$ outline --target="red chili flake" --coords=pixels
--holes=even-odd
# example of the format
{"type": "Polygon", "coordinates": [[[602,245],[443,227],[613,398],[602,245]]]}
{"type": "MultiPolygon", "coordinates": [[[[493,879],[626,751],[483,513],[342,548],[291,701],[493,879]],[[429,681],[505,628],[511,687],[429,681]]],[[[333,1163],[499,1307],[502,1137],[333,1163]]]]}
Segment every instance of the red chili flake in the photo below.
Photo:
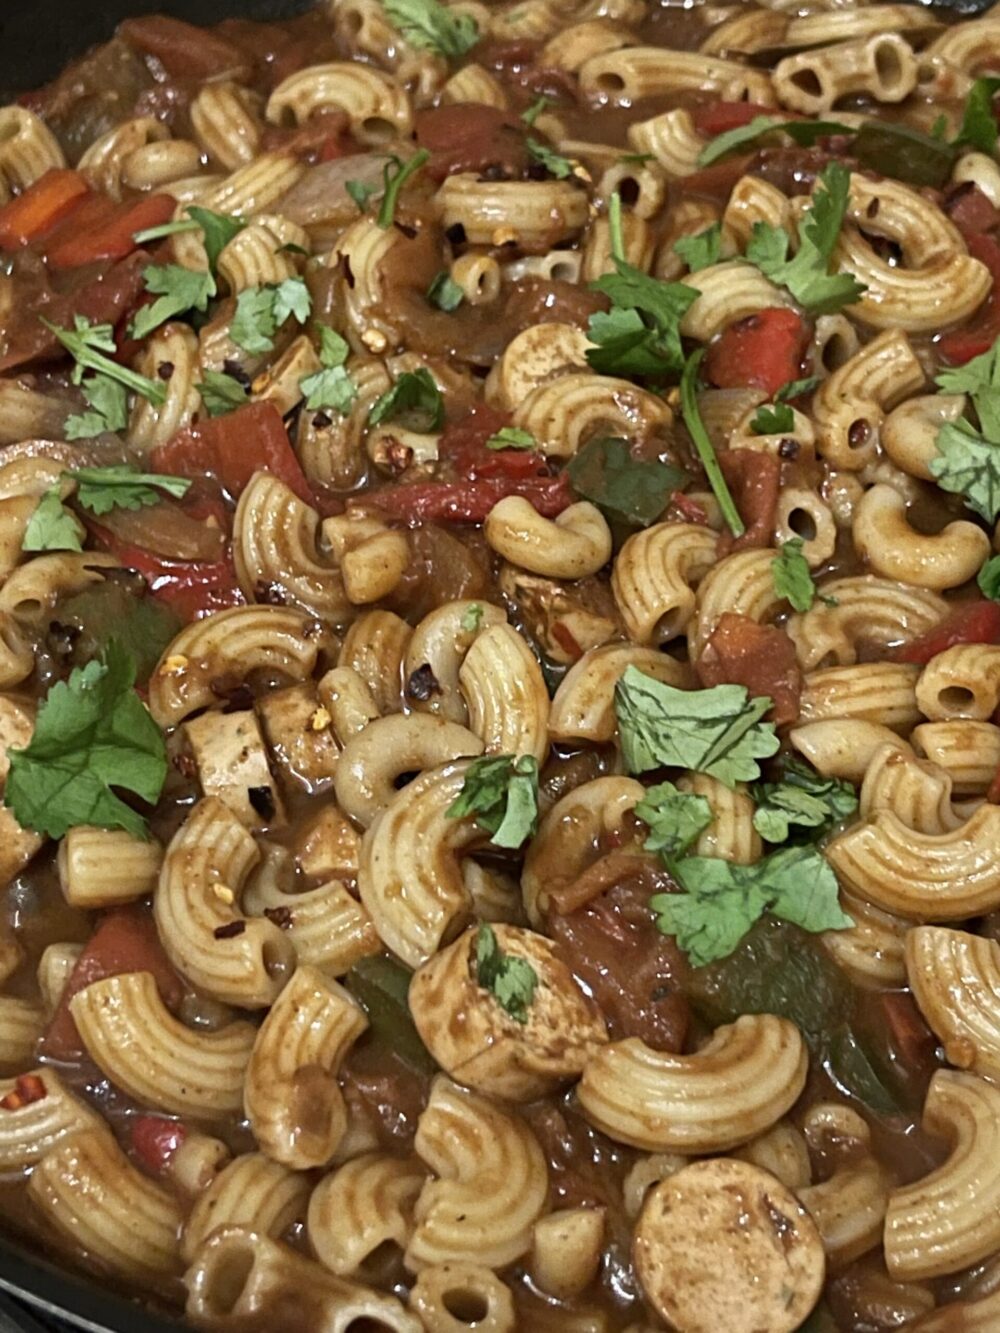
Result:
{"type": "Polygon", "coordinates": [[[44,1099],[47,1095],[47,1090],[41,1077],[35,1074],[30,1074],[17,1077],[15,1085],[15,1089],[0,1100],[0,1108],[7,1111],[15,1111],[44,1099]]]}

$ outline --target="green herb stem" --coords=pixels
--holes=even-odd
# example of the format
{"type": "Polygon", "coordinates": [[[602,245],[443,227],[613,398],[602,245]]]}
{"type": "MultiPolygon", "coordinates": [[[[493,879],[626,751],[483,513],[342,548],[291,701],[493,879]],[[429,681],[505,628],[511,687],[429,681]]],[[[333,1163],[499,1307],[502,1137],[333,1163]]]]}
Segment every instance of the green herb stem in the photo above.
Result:
{"type": "Polygon", "coordinates": [[[745,532],[745,528],[723,474],[714,448],[699,414],[696,395],[699,369],[705,354],[704,349],[700,349],[687,360],[682,374],[680,386],[682,416],[725,520],[734,537],[739,537],[745,532]]]}

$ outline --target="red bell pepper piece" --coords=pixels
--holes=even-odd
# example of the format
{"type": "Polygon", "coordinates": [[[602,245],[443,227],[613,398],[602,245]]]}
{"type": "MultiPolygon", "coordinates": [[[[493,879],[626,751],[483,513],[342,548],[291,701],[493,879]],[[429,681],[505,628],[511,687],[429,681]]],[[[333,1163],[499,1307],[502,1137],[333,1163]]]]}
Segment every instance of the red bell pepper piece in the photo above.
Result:
{"type": "Polygon", "coordinates": [[[769,696],[773,705],[767,717],[777,725],[793,722],[799,717],[802,680],[794,645],[784,630],[772,625],[761,625],[744,615],[728,612],[721,617],[697,663],[697,671],[703,685],[709,687],[724,683],[742,684],[752,697],[769,696]]]}
{"type": "Polygon", "coordinates": [[[783,308],[770,308],[730,324],[709,348],[705,362],[706,376],[717,388],[758,387],[771,396],[786,384],[801,376],[803,358],[809,343],[810,331],[804,320],[793,311],[783,308]]]}
{"type": "Polygon", "coordinates": [[[132,1150],[147,1171],[154,1175],[160,1175],[166,1170],[173,1155],[189,1136],[187,1126],[179,1121],[151,1114],[132,1116],[129,1126],[132,1150]]]}
{"type": "Polygon", "coordinates": [[[959,606],[938,625],[925,633],[896,648],[891,655],[894,661],[923,665],[948,648],[960,644],[1000,644],[1000,604],[987,600],[975,600],[959,606]]]}
{"type": "Polygon", "coordinates": [[[439,457],[443,465],[461,480],[493,478],[521,479],[531,477],[549,476],[546,458],[538,451],[513,448],[495,449],[487,447],[487,441],[512,422],[510,414],[501,412],[483,403],[473,406],[464,418],[446,427],[439,442],[439,457]]]}
{"type": "Polygon", "coordinates": [[[104,195],[92,195],[83,200],[75,211],[54,229],[44,246],[48,263],[54,269],[65,269],[103,260],[121,260],[137,249],[135,234],[170,221],[176,209],[176,201],[167,194],[154,194],[118,204],[104,195]]]}
{"type": "MultiPolygon", "coordinates": [[[[691,114],[696,131],[701,135],[713,137],[748,124],[758,116],[775,116],[775,108],[749,102],[721,100],[713,103],[695,108],[691,114]]],[[[780,119],[800,119],[796,113],[781,111],[780,119]]]]}
{"type": "Polygon", "coordinates": [[[28,244],[41,237],[69,214],[77,209],[90,193],[90,187],[84,177],[76,171],[51,169],[22,194],[0,208],[0,248],[10,249],[28,244]]]}
{"type": "Polygon", "coordinates": [[[238,499],[256,472],[265,471],[278,478],[308,504],[315,504],[312,492],[293,450],[280,413],[272,403],[262,402],[246,405],[227,415],[202,421],[182,431],[152,453],[151,461],[155,471],[195,479],[212,475],[233,499],[238,499]]]}
{"type": "Polygon", "coordinates": [[[141,971],[152,973],[164,1003],[173,1010],[179,1005],[184,993],[183,983],[171,965],[160,941],[151,915],[136,906],[109,912],[103,917],[76,964],[63,991],[54,1015],[41,1042],[42,1054],[56,1060],[71,1061],[82,1056],[84,1048],[69,1006],[70,1000],[80,991],[97,981],[124,973],[141,971]]]}
{"type": "Polygon", "coordinates": [[[553,518],[570,505],[574,500],[565,473],[555,477],[537,477],[517,478],[491,477],[462,482],[405,483],[387,487],[364,497],[364,503],[374,505],[393,516],[415,525],[426,522],[482,523],[498,501],[513,494],[527,498],[541,515],[553,518]]]}
{"type": "Polygon", "coordinates": [[[252,62],[237,46],[209,30],[169,16],[154,14],[125,20],[119,26],[117,36],[134,49],[157,60],[169,75],[198,83],[225,75],[238,81],[252,71],[252,62]]]}
{"type": "Polygon", "coordinates": [[[970,254],[984,264],[990,270],[993,285],[987,298],[974,317],[974,322],[960,330],[944,334],[937,344],[939,354],[950,365],[960,365],[990,349],[1000,332],[1000,246],[992,236],[980,233],[971,233],[966,236],[967,247],[970,254]]]}
{"type": "Polygon", "coordinates": [[[120,541],[106,529],[93,522],[88,527],[99,543],[120,561],[123,567],[137,571],[146,579],[151,595],[175,612],[186,624],[217,611],[244,604],[245,598],[239,586],[231,557],[216,561],[186,561],[173,560],[138,546],[120,541]]]}

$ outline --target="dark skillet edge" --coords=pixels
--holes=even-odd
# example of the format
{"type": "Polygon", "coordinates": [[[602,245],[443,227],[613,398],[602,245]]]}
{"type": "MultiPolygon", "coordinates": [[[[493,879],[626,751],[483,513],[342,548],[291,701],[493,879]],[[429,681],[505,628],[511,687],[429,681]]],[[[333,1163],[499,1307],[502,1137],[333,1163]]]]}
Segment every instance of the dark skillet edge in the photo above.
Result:
{"type": "MultiPolygon", "coordinates": [[[[140,1303],[127,1300],[111,1291],[97,1280],[90,1280],[43,1258],[6,1236],[0,1236],[0,1291],[13,1296],[47,1316],[58,1318],[93,1333],[177,1333],[191,1326],[155,1312],[140,1303]]],[[[5,1304],[5,1310],[13,1319],[20,1315],[5,1304]]]]}
{"type": "Polygon", "coordinates": [[[117,24],[127,17],[159,12],[205,26],[229,18],[272,20],[304,12],[313,6],[313,0],[31,0],[23,5],[9,2],[0,4],[0,104],[18,94],[36,88],[56,77],[71,60],[111,37],[117,24]],[[38,41],[43,31],[46,40],[38,41]]]}

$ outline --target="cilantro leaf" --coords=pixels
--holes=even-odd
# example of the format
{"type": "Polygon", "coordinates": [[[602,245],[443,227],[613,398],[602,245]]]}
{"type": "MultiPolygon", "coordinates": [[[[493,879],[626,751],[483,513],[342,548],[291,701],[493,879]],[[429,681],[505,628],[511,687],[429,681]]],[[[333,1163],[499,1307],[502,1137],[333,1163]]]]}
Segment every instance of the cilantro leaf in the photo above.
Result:
{"type": "Polygon", "coordinates": [[[650,832],[644,843],[645,850],[661,854],[668,863],[683,855],[714,819],[710,805],[705,797],[681,792],[673,783],[665,782],[648,789],[644,798],[634,806],[634,814],[648,825],[650,832]]]}
{"type": "Polygon", "coordinates": [[[527,150],[532,159],[544,167],[551,176],[557,179],[566,179],[574,175],[577,165],[573,160],[562,155],[547,145],[532,137],[528,137],[526,141],[527,150]]]}
{"type": "Polygon", "coordinates": [[[85,530],[79,520],[62,502],[60,484],[56,483],[45,492],[28,522],[22,542],[22,549],[29,552],[63,550],[82,552],[82,540],[85,530]]]}
{"type": "Polygon", "coordinates": [[[521,120],[530,127],[533,127],[539,115],[552,103],[552,99],[545,95],[539,95],[526,110],[521,113],[521,120]]]}
{"type": "Polygon", "coordinates": [[[247,222],[240,217],[223,214],[191,204],[186,210],[189,216],[196,222],[203,232],[203,239],[211,273],[216,273],[219,256],[224,248],[248,226],[247,222]]]}
{"type": "Polygon", "coordinates": [[[684,367],[680,385],[680,397],[683,420],[727,525],[734,536],[739,537],[744,533],[745,527],[728,486],[710,437],[700,414],[697,395],[700,367],[706,351],[702,347],[690,357],[684,367]]]}
{"type": "Polygon", "coordinates": [[[806,612],[811,608],[816,596],[816,589],[810,567],[803,554],[803,540],[796,537],[783,543],[776,558],[770,562],[775,593],[780,597],[786,598],[797,612],[806,612]]]}
{"type": "Polygon", "coordinates": [[[510,426],[502,428],[486,440],[486,446],[492,450],[514,449],[521,450],[530,450],[536,448],[537,443],[533,435],[528,431],[510,426]]]}
{"type": "Polygon", "coordinates": [[[716,222],[697,234],[680,237],[674,244],[673,250],[686,264],[690,272],[695,272],[718,263],[721,255],[721,223],[716,222]]]}
{"type": "Polygon", "coordinates": [[[127,391],[123,385],[102,375],[93,375],[81,382],[81,390],[91,410],[68,417],[64,428],[67,441],[92,438],[105,432],[116,432],[124,430],[128,423],[128,406],[127,391]]]}
{"type": "Polygon", "coordinates": [[[527,1022],[528,1014],[539,980],[537,973],[529,961],[505,952],[500,945],[493,927],[488,923],[481,921],[476,940],[476,973],[479,986],[491,992],[504,1010],[516,1021],[523,1024],[527,1022]]]}
{"type": "Polygon", "coordinates": [[[429,370],[422,366],[418,371],[402,373],[391,389],[377,399],[369,414],[368,421],[370,425],[377,425],[386,420],[401,420],[407,428],[427,433],[440,430],[444,423],[444,400],[429,370]]]}
{"type": "Polygon", "coordinates": [[[309,411],[333,410],[344,416],[349,411],[358,396],[358,387],[348,372],[345,364],[350,352],[349,345],[343,337],[329,326],[319,324],[321,370],[300,380],[300,388],[306,396],[306,405],[309,411]]]}
{"type": "Polygon", "coordinates": [[[975,78],[967,98],[961,123],[954,145],[969,145],[992,157],[996,154],[998,143],[998,130],[993,103],[994,96],[1000,89],[1000,77],[989,76],[975,78]]]}
{"type": "Polygon", "coordinates": [[[946,423],[938,431],[935,443],[938,456],[930,461],[929,467],[939,486],[945,491],[963,495],[967,506],[989,522],[994,522],[1000,512],[1000,445],[986,440],[965,418],[946,423]]]}
{"type": "Polygon", "coordinates": [[[447,817],[456,819],[474,815],[479,826],[488,831],[495,846],[516,849],[537,829],[538,811],[538,763],[533,756],[482,756],[471,764],[466,774],[461,793],[447,810],[447,817]]]}
{"type": "Polygon", "coordinates": [[[980,589],[987,598],[996,601],[1000,601],[1000,556],[995,556],[987,560],[981,568],[977,576],[977,583],[980,589]]]}
{"type": "Polygon", "coordinates": [[[466,609],[460,621],[460,628],[466,632],[475,632],[479,627],[484,614],[483,607],[480,603],[473,602],[466,609]]]}
{"type": "Polygon", "coordinates": [[[768,842],[779,843],[789,839],[791,825],[816,830],[816,836],[854,812],[858,806],[857,794],[851,784],[835,779],[823,777],[803,763],[790,758],[784,761],[781,782],[757,784],[753,793],[757,806],[753,822],[758,833],[768,842]]]}
{"type": "Polygon", "coordinates": [[[300,325],[307,321],[311,312],[311,297],[303,278],[289,278],[279,284],[246,288],[238,295],[236,311],[230,329],[230,335],[235,343],[251,355],[262,355],[274,349],[273,339],[279,328],[293,315],[300,325]]]}
{"type": "Polygon", "coordinates": [[[436,275],[427,291],[427,298],[429,302],[445,312],[451,313],[461,304],[464,298],[463,288],[451,278],[447,270],[443,270],[436,275]]]}
{"type": "Polygon", "coordinates": [[[821,383],[819,376],[810,376],[788,382],[775,394],[775,401],[785,403],[812,391],[821,383]]]}
{"type": "Polygon", "coordinates": [[[73,384],[82,385],[84,371],[90,370],[116,382],[143,397],[156,406],[161,406],[166,400],[165,386],[114,362],[106,353],[116,354],[117,348],[114,338],[114,330],[110,324],[93,324],[83,316],[75,315],[73,330],[62,328],[42,318],[42,322],[73,357],[76,363],[71,376],[73,384]]]}
{"type": "Polygon", "coordinates": [[[139,309],[131,324],[130,337],[141,340],[170,320],[190,310],[207,311],[209,299],[217,292],[216,282],[210,273],[192,270],[176,265],[145,267],[143,274],[147,290],[159,296],[156,301],[139,309]]]}
{"type": "Polygon", "coordinates": [[[838,885],[835,874],[820,851],[811,845],[781,848],[753,865],[738,865],[719,858],[687,857],[674,867],[674,873],[684,892],[655,895],[650,901],[660,932],[674,936],[694,967],[701,967],[731,954],[749,930],[766,911],[811,933],[850,927],[854,922],[840,909],[838,885]]]}
{"type": "Polygon", "coordinates": [[[591,316],[588,328],[589,340],[598,345],[587,350],[587,359],[592,368],[603,374],[642,376],[663,374],[682,369],[684,359],[679,325],[683,316],[700,294],[687,284],[661,282],[621,259],[615,259],[616,272],[602,276],[589,285],[609,297],[613,307],[609,313],[598,312],[591,316]]]}
{"type": "Polygon", "coordinates": [[[785,133],[801,146],[812,146],[820,137],[837,134],[855,134],[853,129],[841,123],[830,121],[783,120],[779,117],[761,115],[754,117],[747,125],[739,126],[715,136],[700,152],[697,161],[699,167],[709,166],[727,154],[752,143],[765,135],[777,132],[785,133]]]}
{"type": "Polygon", "coordinates": [[[731,788],[739,781],[753,781],[761,775],[757,760],[773,755],[780,746],[773,724],[761,720],[772,704],[768,697],[750,698],[746,689],[738,685],[720,685],[707,689],[686,691],[664,684],[629,665],[615,687],[615,703],[623,756],[628,772],[639,773],[662,767],[677,767],[707,773],[731,788]]]}
{"type": "Polygon", "coordinates": [[[392,154],[383,171],[383,198],[377,218],[377,225],[383,229],[388,229],[393,225],[398,198],[404,184],[424,166],[431,156],[427,149],[421,149],[404,163],[398,156],[392,154]]]}
{"type": "Polygon", "coordinates": [[[750,424],[752,432],[759,435],[776,434],[790,432],[794,427],[794,416],[792,408],[785,403],[764,404],[757,410],[750,424]]]}
{"type": "Polygon", "coordinates": [[[379,186],[359,180],[346,180],[345,185],[345,190],[356,205],[361,213],[365,213],[372,196],[378,193],[379,186]]]}
{"type": "Polygon", "coordinates": [[[136,837],[147,837],[145,820],[113,792],[112,787],[128,790],[150,804],[158,800],[168,769],[163,735],[133,689],[136,663],[115,641],[110,642],[101,658],[73,671],[68,681],[54,684],[40,707],[33,737],[25,749],[9,751],[10,767],[4,799],[22,826],[59,839],[72,827],[82,824],[124,829],[136,837]]]}
{"type": "Polygon", "coordinates": [[[204,379],[196,386],[201,396],[203,405],[211,417],[218,417],[229,413],[249,403],[249,396],[244,386],[232,376],[218,371],[208,370],[204,374],[204,379]]]}
{"type": "Polygon", "coordinates": [[[135,510],[158,503],[161,498],[159,492],[163,491],[175,498],[182,498],[193,483],[188,479],[163,474],[143,473],[131,465],[122,464],[105,467],[85,467],[63,474],[77,482],[77,502],[83,507],[98,515],[103,515],[116,508],[135,510]]]}
{"type": "Polygon", "coordinates": [[[997,339],[988,351],[971,359],[962,366],[944,369],[936,376],[935,385],[949,393],[962,393],[970,395],[983,433],[990,442],[1000,444],[1000,339],[997,339]]]}
{"type": "Polygon", "coordinates": [[[654,460],[633,460],[627,440],[618,438],[595,438],[588,441],[569,461],[566,471],[573,489],[578,496],[597,505],[608,519],[633,527],[648,527],[662,514],[671,494],[685,484],[687,476],[680,468],[654,460]]]}
{"type": "Polygon", "coordinates": [[[470,15],[457,13],[437,0],[382,0],[388,19],[410,45],[435,52],[449,58],[458,58],[466,54],[480,39],[478,24],[470,15]]]}
{"type": "Polygon", "coordinates": [[[866,289],[852,274],[829,274],[828,269],[846,211],[849,195],[850,173],[840,162],[830,162],[821,174],[811,204],[799,224],[800,248],[791,260],[786,259],[791,240],[786,231],[764,222],[755,223],[745,256],[774,282],[787,288],[800,305],[814,313],[829,313],[858,299],[866,289]]]}

